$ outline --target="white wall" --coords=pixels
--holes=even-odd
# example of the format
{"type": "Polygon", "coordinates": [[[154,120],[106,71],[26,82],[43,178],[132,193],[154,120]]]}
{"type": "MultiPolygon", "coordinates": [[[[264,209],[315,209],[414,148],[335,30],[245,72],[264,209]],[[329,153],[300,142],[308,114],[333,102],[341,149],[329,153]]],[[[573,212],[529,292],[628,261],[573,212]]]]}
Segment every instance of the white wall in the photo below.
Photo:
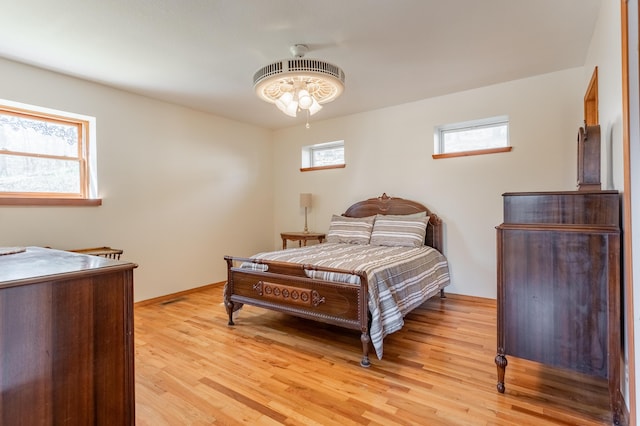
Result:
{"type": "Polygon", "coordinates": [[[135,300],[142,300],[226,280],[225,254],[248,255],[271,247],[273,224],[272,144],[270,131],[80,80],[5,60],[0,60],[0,98],[97,117],[99,193],[104,202],[101,207],[0,207],[0,246],[19,246],[36,245],[67,249],[107,245],[125,250],[123,258],[140,265],[134,274],[135,300]]]}
{"type": "MultiPolygon", "coordinates": [[[[586,89],[591,78],[594,68],[598,66],[598,108],[599,122],[601,129],[601,175],[602,189],[614,189],[623,193],[624,188],[622,98],[621,17],[620,1],[602,0],[600,11],[585,63],[585,74],[583,78],[583,85],[586,89]]],[[[625,345],[621,368],[621,388],[628,407],[629,405],[629,386],[628,367],[629,341],[628,337],[622,337],[625,345]]],[[[624,311],[625,322],[629,321],[629,314],[624,311]]],[[[629,295],[623,294],[625,299],[629,295]]],[[[626,327],[621,330],[627,332],[626,327]]]]}
{"type": "Polygon", "coordinates": [[[594,68],[598,66],[598,101],[599,121],[601,128],[601,175],[602,189],[612,189],[623,191],[624,177],[622,135],[622,86],[620,3],[617,1],[603,0],[585,64],[585,73],[582,79],[585,93],[591,78],[594,68]]]}
{"type": "Polygon", "coordinates": [[[343,213],[353,202],[383,194],[420,201],[443,218],[445,225],[445,254],[450,262],[452,282],[449,292],[491,298],[496,298],[496,226],[502,222],[502,193],[512,191],[574,190],[576,186],[576,134],[582,122],[582,101],[585,88],[583,82],[584,68],[577,68],[336,119],[312,122],[310,130],[300,126],[277,131],[274,136],[274,206],[275,210],[274,249],[280,245],[279,231],[303,230],[304,214],[298,203],[299,192],[313,193],[313,206],[309,212],[309,229],[327,232],[331,215],[343,213]],[[432,160],[434,126],[506,114],[510,119],[510,139],[514,150],[510,153],[432,160]],[[346,168],[308,172],[299,172],[302,145],[345,139],[346,168]]]}
{"type": "MultiPolygon", "coordinates": [[[[628,22],[629,100],[629,158],[628,162],[631,166],[629,171],[630,193],[630,200],[629,210],[633,219],[640,219],[640,166],[640,116],[640,54],[637,41],[640,40],[639,19],[639,9],[638,0],[629,0],[628,5],[628,22]]],[[[626,236],[630,235],[632,250],[627,254],[631,260],[630,270],[632,277],[626,277],[634,283],[633,294],[633,313],[627,313],[626,317],[629,324],[633,324],[634,336],[639,336],[640,330],[640,292],[638,288],[640,281],[640,233],[636,230],[640,223],[635,225],[636,231],[632,229],[625,229],[626,236]]],[[[634,403],[635,417],[633,411],[630,413],[632,417],[631,424],[640,424],[640,414],[637,409],[640,405],[640,394],[637,387],[637,379],[640,374],[639,368],[640,364],[640,339],[636,338],[632,341],[625,339],[628,347],[633,347],[634,352],[635,388],[635,401],[631,401],[630,395],[624,394],[628,405],[634,403]]],[[[624,354],[628,356],[628,351],[624,354]]]]}
{"type": "Polygon", "coordinates": [[[362,199],[387,194],[421,201],[441,216],[445,223],[445,253],[451,262],[452,292],[495,298],[495,226],[502,222],[502,193],[509,191],[570,190],[575,188],[575,136],[581,121],[585,69],[578,68],[326,121],[312,121],[310,130],[300,126],[271,133],[259,128],[5,60],[0,60],[0,91],[5,99],[97,116],[101,207],[0,207],[0,245],[43,245],[61,248],[74,248],[108,245],[126,250],[124,258],[140,264],[136,274],[136,301],[225,280],[224,254],[243,255],[280,247],[279,231],[303,229],[304,215],[297,202],[300,191],[314,193],[314,205],[309,212],[309,228],[326,232],[331,214],[343,212],[351,204],[362,199]],[[433,160],[433,130],[435,125],[509,114],[512,153],[433,160]],[[345,139],[347,168],[300,173],[300,150],[303,145],[345,139]]]}

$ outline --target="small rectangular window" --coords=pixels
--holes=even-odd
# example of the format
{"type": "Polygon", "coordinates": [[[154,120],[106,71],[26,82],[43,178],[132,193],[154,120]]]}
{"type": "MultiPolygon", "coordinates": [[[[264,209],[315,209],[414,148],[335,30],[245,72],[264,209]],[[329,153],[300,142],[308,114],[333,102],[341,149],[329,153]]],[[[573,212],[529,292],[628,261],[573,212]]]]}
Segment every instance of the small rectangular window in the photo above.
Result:
{"type": "Polygon", "coordinates": [[[464,155],[468,155],[498,152],[510,150],[509,141],[509,121],[507,116],[500,116],[491,118],[444,125],[436,128],[434,133],[434,150],[436,155],[445,154],[453,154],[449,156],[464,155]]]}
{"type": "Polygon", "coordinates": [[[12,198],[31,199],[89,199],[93,195],[91,175],[95,172],[94,162],[90,162],[90,123],[96,119],[67,113],[46,111],[37,107],[24,106],[16,107],[5,101],[0,101],[0,199],[12,198]]]}
{"type": "Polygon", "coordinates": [[[344,146],[344,141],[336,141],[332,142],[310,145],[302,148],[302,153],[301,170],[332,168],[344,167],[345,163],[344,146]]]}

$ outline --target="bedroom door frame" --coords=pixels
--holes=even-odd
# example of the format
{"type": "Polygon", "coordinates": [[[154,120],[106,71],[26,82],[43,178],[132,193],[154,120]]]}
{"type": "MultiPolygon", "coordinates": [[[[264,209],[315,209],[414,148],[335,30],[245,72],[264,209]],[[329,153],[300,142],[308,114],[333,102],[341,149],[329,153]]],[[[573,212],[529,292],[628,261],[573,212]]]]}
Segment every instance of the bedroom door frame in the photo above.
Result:
{"type": "MultiPolygon", "coordinates": [[[[640,64],[638,52],[638,24],[640,20],[638,5],[638,0],[621,0],[622,74],[622,98],[624,183],[623,200],[623,270],[625,302],[625,324],[628,355],[627,366],[629,389],[628,399],[629,411],[629,424],[634,425],[638,423],[637,414],[636,371],[635,367],[640,361],[640,350],[636,350],[635,329],[636,321],[635,312],[640,310],[640,291],[636,297],[633,283],[634,271],[640,276],[640,250],[633,254],[632,246],[634,242],[640,248],[640,237],[633,238],[632,227],[632,217],[633,211],[640,212],[640,191],[632,192],[633,184],[640,184],[640,64]],[[632,165],[636,166],[634,171],[632,165]]],[[[637,321],[640,327],[640,317],[637,321]]]]}

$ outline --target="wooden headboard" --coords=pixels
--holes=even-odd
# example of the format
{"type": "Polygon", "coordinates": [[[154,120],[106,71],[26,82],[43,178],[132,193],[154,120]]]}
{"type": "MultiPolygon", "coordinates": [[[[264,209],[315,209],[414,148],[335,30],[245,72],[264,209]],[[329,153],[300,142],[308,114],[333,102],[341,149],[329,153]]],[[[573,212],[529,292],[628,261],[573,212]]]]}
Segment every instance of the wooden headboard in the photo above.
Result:
{"type": "Polygon", "coordinates": [[[354,217],[365,217],[378,214],[387,215],[401,215],[425,212],[430,217],[425,239],[425,244],[438,250],[443,254],[443,225],[440,218],[426,207],[420,203],[402,198],[390,197],[384,192],[380,197],[369,199],[355,203],[346,210],[343,216],[354,217]]]}

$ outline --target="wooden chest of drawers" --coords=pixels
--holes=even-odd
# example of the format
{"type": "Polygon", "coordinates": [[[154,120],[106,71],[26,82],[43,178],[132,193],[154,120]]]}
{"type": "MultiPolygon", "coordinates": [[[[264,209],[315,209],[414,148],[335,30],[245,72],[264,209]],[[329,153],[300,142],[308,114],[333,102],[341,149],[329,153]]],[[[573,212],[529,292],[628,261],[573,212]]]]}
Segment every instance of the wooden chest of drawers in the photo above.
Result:
{"type": "Polygon", "coordinates": [[[0,425],[135,425],[133,320],[133,263],[62,251],[33,247],[28,247],[23,253],[0,256],[0,385],[0,425]]]}
{"type": "Polygon", "coordinates": [[[615,191],[574,191],[570,192],[503,193],[504,211],[504,222],[497,227],[498,341],[496,363],[498,367],[498,392],[505,392],[505,369],[509,355],[608,379],[614,418],[621,412],[620,377],[620,265],[619,194],[615,191]]]}

